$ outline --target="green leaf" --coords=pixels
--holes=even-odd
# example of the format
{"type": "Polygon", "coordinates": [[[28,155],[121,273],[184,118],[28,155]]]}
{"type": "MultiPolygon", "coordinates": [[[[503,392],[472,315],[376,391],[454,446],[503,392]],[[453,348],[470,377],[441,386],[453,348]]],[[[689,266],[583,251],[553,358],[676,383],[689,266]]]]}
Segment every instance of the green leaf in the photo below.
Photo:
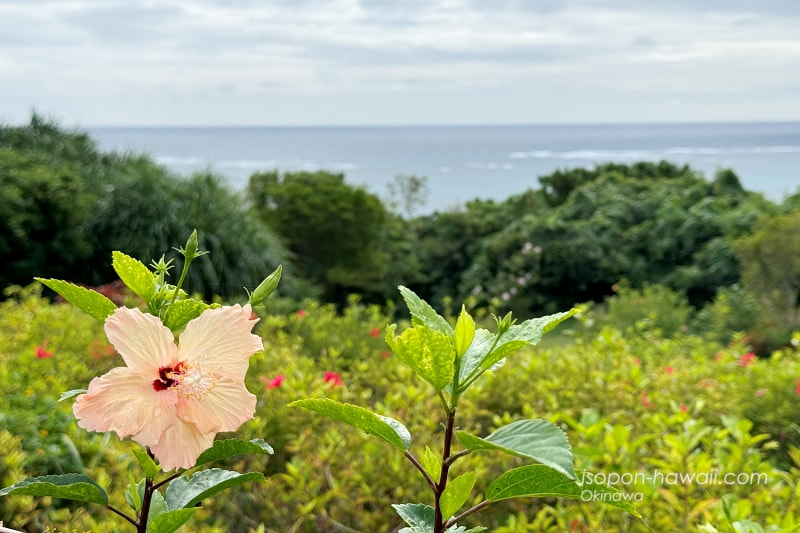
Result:
{"type": "Polygon", "coordinates": [[[441,475],[442,463],[442,457],[436,453],[428,446],[427,446],[421,458],[421,464],[433,480],[433,481],[438,483],[441,475]]]}
{"type": "Polygon", "coordinates": [[[136,458],[143,470],[147,478],[152,479],[158,474],[159,468],[153,459],[149,456],[145,450],[138,446],[134,445],[131,449],[136,458]]]}
{"type": "Polygon", "coordinates": [[[453,335],[453,330],[446,320],[433,309],[428,303],[421,299],[412,291],[404,286],[400,286],[399,290],[413,318],[429,328],[449,337],[453,335]]]}
{"type": "Polygon", "coordinates": [[[394,324],[387,329],[387,342],[399,359],[411,368],[418,375],[438,390],[442,390],[451,383],[454,372],[455,350],[450,337],[437,331],[424,326],[415,326],[404,331],[400,336],[394,337],[394,324]]]}
{"type": "Polygon", "coordinates": [[[88,392],[88,389],[72,389],[61,394],[58,400],[58,402],[64,401],[88,392]]]}
{"type": "Polygon", "coordinates": [[[179,529],[184,524],[199,510],[199,506],[194,508],[175,510],[160,515],[148,522],[147,533],[172,533],[179,529]]]}
{"type": "Polygon", "coordinates": [[[497,430],[487,437],[483,438],[474,436],[466,432],[459,431],[456,436],[469,451],[485,450],[499,450],[512,455],[529,458],[548,466],[567,476],[571,479],[575,479],[572,450],[566,435],[559,427],[546,421],[545,420],[522,420],[514,422],[497,430]]]}
{"type": "Polygon", "coordinates": [[[392,504],[393,508],[409,527],[401,529],[398,533],[432,533],[434,526],[435,510],[430,506],[423,504],[392,504]]]}
{"type": "Polygon", "coordinates": [[[259,472],[253,472],[242,474],[238,472],[213,468],[194,473],[191,478],[184,476],[179,477],[170,482],[166,490],[165,497],[168,508],[172,511],[180,509],[193,507],[204,499],[231,487],[253,481],[265,481],[264,475],[259,472]]]}
{"type": "Polygon", "coordinates": [[[273,454],[274,452],[273,448],[262,439],[253,439],[248,441],[237,439],[226,439],[215,441],[212,447],[204,451],[197,459],[195,466],[199,466],[205,464],[239,455],[252,453],[273,454]]]}
{"type": "Polygon", "coordinates": [[[562,322],[578,313],[580,309],[574,308],[569,311],[528,320],[520,324],[512,326],[503,334],[494,350],[484,358],[480,365],[483,370],[487,370],[497,362],[526,345],[534,345],[538,343],[544,334],[552,330],[562,322]]]}
{"type": "Polygon", "coordinates": [[[62,475],[49,475],[31,478],[19,482],[0,490],[0,497],[12,494],[39,496],[49,496],[57,498],[108,505],[108,498],[106,492],[93,480],[87,475],[73,473],[62,475]]]}
{"type": "Polygon", "coordinates": [[[145,483],[145,478],[137,482],[134,477],[132,471],[129,470],[129,485],[124,495],[126,501],[137,514],[138,514],[141,509],[145,483]]]}
{"type": "Polygon", "coordinates": [[[120,278],[127,287],[136,294],[149,303],[156,293],[156,281],[155,274],[148,269],[148,267],[139,261],[119,251],[114,251],[112,254],[112,266],[120,278]]]}
{"type": "Polygon", "coordinates": [[[472,342],[465,352],[461,359],[459,382],[463,383],[481,364],[491,348],[496,336],[485,329],[478,329],[475,332],[472,342]]]}
{"type": "Polygon", "coordinates": [[[152,523],[159,517],[168,513],[170,509],[167,504],[164,497],[160,491],[154,490],[152,494],[147,524],[149,532],[152,523]]]}
{"type": "Polygon", "coordinates": [[[469,313],[467,313],[465,306],[462,305],[462,308],[454,330],[454,341],[457,357],[462,357],[470,346],[475,336],[475,324],[474,320],[469,313]]]}
{"type": "Polygon", "coordinates": [[[95,291],[81,287],[65,281],[53,279],[45,279],[36,277],[35,279],[60,295],[66,300],[94,318],[102,322],[116,310],[117,306],[109,299],[105,296],[95,291]]]}
{"type": "Polygon", "coordinates": [[[211,307],[206,303],[192,299],[186,299],[176,301],[169,306],[165,315],[165,326],[171,330],[175,331],[183,327],[191,320],[200,316],[206,310],[211,307]]]}
{"type": "Polygon", "coordinates": [[[475,472],[467,472],[449,481],[440,498],[440,507],[443,517],[446,519],[453,516],[464,504],[467,500],[474,486],[476,480],[476,476],[475,472]]]}
{"type": "Polygon", "coordinates": [[[530,465],[511,470],[502,475],[491,483],[487,489],[486,500],[492,502],[513,498],[527,498],[558,497],[601,502],[611,506],[619,508],[641,519],[641,516],[631,503],[633,494],[624,494],[609,486],[590,483],[580,485],[563,474],[545,465],[530,465]]]}
{"type": "Polygon", "coordinates": [[[349,404],[345,404],[329,399],[305,399],[289,403],[290,407],[296,406],[305,408],[325,415],[350,425],[387,442],[400,451],[407,451],[411,443],[411,436],[407,429],[398,421],[388,417],[381,416],[361,407],[349,404]]]}

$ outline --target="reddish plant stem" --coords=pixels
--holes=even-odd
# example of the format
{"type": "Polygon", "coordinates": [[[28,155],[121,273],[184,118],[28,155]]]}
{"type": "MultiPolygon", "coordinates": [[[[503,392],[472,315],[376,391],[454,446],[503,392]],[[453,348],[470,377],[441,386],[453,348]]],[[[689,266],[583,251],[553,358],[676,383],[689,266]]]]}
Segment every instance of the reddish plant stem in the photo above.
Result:
{"type": "Polygon", "coordinates": [[[442,466],[439,480],[434,490],[435,502],[434,511],[435,509],[434,522],[434,533],[444,533],[445,529],[445,520],[442,515],[440,501],[443,493],[447,485],[449,470],[451,463],[451,450],[455,420],[455,409],[448,410],[447,422],[446,422],[444,439],[442,461],[442,466]]]}
{"type": "Polygon", "coordinates": [[[138,524],[136,520],[127,515],[123,512],[113,506],[109,504],[108,503],[107,507],[109,510],[123,518],[127,521],[134,525],[138,527],[138,524]]]}
{"type": "Polygon", "coordinates": [[[491,502],[485,500],[472,507],[473,508],[468,509],[445,524],[445,528],[449,528],[455,524],[460,520],[471,514],[480,510],[488,506],[491,502]]]}
{"type": "Polygon", "coordinates": [[[152,497],[154,489],[152,479],[146,478],[141,512],[137,524],[137,533],[147,533],[147,525],[152,497]]]}

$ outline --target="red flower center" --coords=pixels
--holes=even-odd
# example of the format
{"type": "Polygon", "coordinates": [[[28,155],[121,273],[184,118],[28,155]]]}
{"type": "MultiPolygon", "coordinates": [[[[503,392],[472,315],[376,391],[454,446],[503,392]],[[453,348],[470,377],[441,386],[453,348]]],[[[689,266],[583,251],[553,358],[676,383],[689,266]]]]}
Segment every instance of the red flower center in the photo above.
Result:
{"type": "Polygon", "coordinates": [[[168,367],[159,367],[159,379],[154,380],[152,384],[154,390],[159,391],[167,390],[175,384],[175,376],[182,373],[185,368],[185,363],[181,361],[182,362],[177,363],[174,368],[168,367]]]}

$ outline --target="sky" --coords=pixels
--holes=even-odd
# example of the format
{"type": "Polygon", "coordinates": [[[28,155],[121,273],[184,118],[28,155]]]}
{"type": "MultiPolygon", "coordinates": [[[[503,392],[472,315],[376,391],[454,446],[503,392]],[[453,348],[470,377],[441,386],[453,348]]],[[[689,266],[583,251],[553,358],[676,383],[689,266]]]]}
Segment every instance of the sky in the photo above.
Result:
{"type": "Polygon", "coordinates": [[[800,121],[800,0],[485,0],[0,0],[0,122],[27,122],[33,111],[72,126],[165,126],[561,124],[765,121],[800,121]]]}

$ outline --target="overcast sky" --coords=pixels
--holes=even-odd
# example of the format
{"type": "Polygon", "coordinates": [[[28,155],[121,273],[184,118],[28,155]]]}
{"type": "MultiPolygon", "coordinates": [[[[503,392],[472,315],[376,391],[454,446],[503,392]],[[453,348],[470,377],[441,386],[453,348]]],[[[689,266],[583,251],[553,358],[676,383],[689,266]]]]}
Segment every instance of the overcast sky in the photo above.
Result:
{"type": "Polygon", "coordinates": [[[0,0],[0,122],[28,121],[32,109],[70,125],[329,125],[602,123],[800,120],[800,0],[471,0],[0,0]]]}

